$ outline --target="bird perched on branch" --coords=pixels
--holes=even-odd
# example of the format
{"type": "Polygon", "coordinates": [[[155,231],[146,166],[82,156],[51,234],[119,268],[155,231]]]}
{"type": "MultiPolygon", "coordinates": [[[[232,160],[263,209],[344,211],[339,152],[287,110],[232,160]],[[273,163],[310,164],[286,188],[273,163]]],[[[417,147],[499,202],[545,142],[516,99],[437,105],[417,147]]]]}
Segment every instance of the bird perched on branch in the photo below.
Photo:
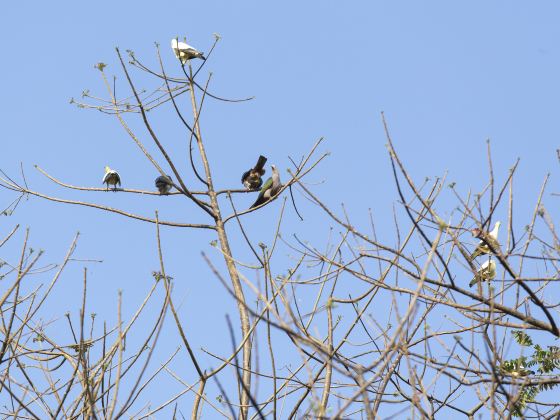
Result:
{"type": "Polygon", "coordinates": [[[203,53],[199,51],[195,48],[189,45],[185,42],[178,41],[177,37],[171,40],[171,46],[176,57],[180,60],[184,66],[188,60],[195,58],[199,58],[203,60],[206,60],[203,53]]]}
{"type": "Polygon", "coordinates": [[[267,160],[267,158],[261,155],[260,155],[256,164],[253,168],[243,173],[241,180],[243,185],[250,190],[255,190],[260,188],[263,183],[262,176],[265,172],[264,166],[267,160]]]}
{"type": "MultiPolygon", "coordinates": [[[[480,238],[484,235],[485,239],[491,246],[494,251],[499,250],[500,245],[498,241],[498,233],[501,223],[501,222],[497,220],[492,231],[488,233],[483,232],[477,228],[472,231],[473,235],[480,238]]],[[[488,254],[492,252],[492,251],[482,238],[473,253],[471,254],[470,259],[471,261],[479,255],[488,254]]]]}
{"type": "Polygon", "coordinates": [[[279,174],[275,166],[271,164],[272,175],[265,183],[261,189],[257,199],[253,205],[250,208],[256,207],[268,201],[276,195],[277,195],[282,187],[280,180],[279,174]]]}
{"type": "Polygon", "coordinates": [[[170,176],[164,175],[165,176],[160,176],[156,178],[155,183],[155,185],[158,190],[160,194],[168,194],[171,189],[173,186],[173,182],[170,176]]]}
{"type": "Polygon", "coordinates": [[[121,183],[120,176],[117,171],[113,170],[109,166],[105,166],[105,174],[103,178],[102,183],[107,185],[107,192],[109,188],[109,185],[113,185],[113,190],[116,191],[116,189],[117,183],[120,187],[121,183]]]}
{"type": "Polygon", "coordinates": [[[481,267],[473,278],[469,284],[469,288],[481,281],[488,281],[493,280],[496,276],[496,264],[494,260],[490,258],[489,260],[484,262],[481,267]]]}

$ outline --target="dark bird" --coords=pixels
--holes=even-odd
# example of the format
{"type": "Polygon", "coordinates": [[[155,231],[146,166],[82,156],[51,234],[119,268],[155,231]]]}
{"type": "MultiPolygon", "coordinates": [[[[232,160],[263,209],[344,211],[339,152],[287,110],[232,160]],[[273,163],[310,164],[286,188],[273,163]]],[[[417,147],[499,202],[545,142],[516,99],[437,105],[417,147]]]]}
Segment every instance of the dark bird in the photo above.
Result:
{"type": "Polygon", "coordinates": [[[279,174],[275,166],[271,164],[272,175],[265,183],[260,191],[257,199],[253,205],[250,208],[256,207],[268,201],[275,196],[276,196],[282,187],[282,185],[280,181],[279,174]]]}
{"type": "Polygon", "coordinates": [[[253,190],[259,189],[263,185],[262,176],[265,172],[264,166],[267,160],[267,158],[261,155],[258,160],[255,166],[251,169],[243,173],[241,180],[243,185],[248,189],[253,190]]]}
{"type": "Polygon", "coordinates": [[[166,176],[161,176],[157,177],[155,181],[155,185],[157,188],[160,194],[168,194],[171,189],[173,186],[173,182],[171,178],[169,176],[165,175],[166,176]]]}

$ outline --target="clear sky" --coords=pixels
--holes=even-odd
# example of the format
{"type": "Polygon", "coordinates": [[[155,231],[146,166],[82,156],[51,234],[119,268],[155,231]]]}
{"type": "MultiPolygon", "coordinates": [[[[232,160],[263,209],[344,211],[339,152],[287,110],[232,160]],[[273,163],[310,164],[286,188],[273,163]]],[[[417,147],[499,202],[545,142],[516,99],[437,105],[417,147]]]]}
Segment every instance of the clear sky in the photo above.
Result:
{"type": "MultiPolygon", "coordinates": [[[[117,74],[117,91],[129,95],[113,47],[133,50],[138,58],[157,68],[154,42],[161,44],[164,63],[173,76],[181,73],[169,46],[171,37],[184,36],[203,52],[209,50],[216,32],[223,37],[204,70],[213,72],[211,91],[230,98],[255,96],[255,100],[234,105],[209,101],[201,125],[218,188],[240,188],[239,177],[262,154],[279,167],[282,178],[288,178],[289,156],[297,160],[322,136],[326,139],[319,151],[332,153],[307,180],[322,200],[335,207],[344,202],[357,225],[367,228],[367,209],[371,207],[382,239],[394,243],[391,208],[398,198],[390,170],[380,114],[384,110],[396,147],[416,180],[447,174],[461,193],[481,190],[487,181],[486,140],[491,139],[495,176],[502,182],[517,158],[521,157],[517,186],[519,229],[526,224],[545,175],[553,173],[549,192],[558,190],[558,172],[560,73],[560,4],[555,1],[364,1],[280,2],[207,0],[195,2],[109,1],[5,2],[0,13],[1,77],[0,119],[2,148],[0,168],[17,178],[21,161],[30,187],[53,196],[101,203],[151,217],[157,208],[161,218],[186,222],[210,222],[194,206],[177,197],[153,197],[69,191],[50,183],[32,167],[37,164],[66,183],[99,187],[106,163],[120,172],[124,187],[150,189],[157,174],[113,117],[71,106],[69,100],[88,88],[92,95],[107,97],[99,72],[92,67],[99,61],[107,64],[106,74],[117,74]]],[[[31,246],[46,250],[45,262],[60,261],[78,230],[81,234],[76,258],[104,260],[102,264],[89,263],[91,307],[104,319],[115,320],[117,291],[122,288],[128,316],[153,284],[151,272],[158,269],[154,226],[96,210],[53,203],[33,197],[21,204],[12,216],[0,218],[1,237],[17,223],[31,227],[31,246]]],[[[236,307],[200,257],[203,250],[219,263],[220,255],[210,247],[211,233],[163,228],[165,258],[185,320],[195,320],[189,326],[194,345],[216,350],[225,339],[225,313],[237,319],[236,307]]],[[[294,192],[304,223],[288,205],[282,232],[286,237],[294,233],[318,246],[326,241],[325,218],[298,193],[294,192]]],[[[55,293],[46,320],[79,311],[82,262],[73,264],[55,293]]],[[[153,116],[158,134],[188,171],[185,137],[170,107],[153,116]]],[[[271,242],[280,205],[280,200],[244,219],[254,242],[271,242]]],[[[252,261],[248,248],[240,240],[233,251],[241,260],[252,261]]],[[[157,84],[133,70],[140,83],[151,89],[157,84]]],[[[250,205],[255,197],[243,196],[236,202],[240,209],[250,205]]],[[[0,189],[0,205],[8,204],[14,196],[0,189]]],[[[138,119],[133,125],[154,151],[138,119]]],[[[557,199],[546,193],[547,204],[558,211],[557,199]]],[[[178,344],[164,338],[161,345],[168,351],[178,344]]],[[[203,358],[209,367],[217,362],[203,358]]],[[[191,179],[194,190],[202,188],[191,179]]],[[[449,201],[449,212],[457,204],[449,201]]]]}

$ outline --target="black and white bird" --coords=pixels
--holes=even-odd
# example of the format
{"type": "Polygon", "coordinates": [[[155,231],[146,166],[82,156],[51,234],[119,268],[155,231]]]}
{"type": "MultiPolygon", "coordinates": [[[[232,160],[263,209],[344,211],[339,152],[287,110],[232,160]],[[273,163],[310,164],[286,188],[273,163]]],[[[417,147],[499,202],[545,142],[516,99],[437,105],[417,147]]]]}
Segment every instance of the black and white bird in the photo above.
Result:
{"type": "Polygon", "coordinates": [[[265,172],[264,166],[267,160],[267,158],[261,155],[260,155],[256,164],[254,167],[243,173],[241,180],[242,184],[249,190],[256,190],[260,188],[263,183],[262,177],[265,172]]]}
{"type": "Polygon", "coordinates": [[[185,42],[180,41],[176,38],[171,39],[171,46],[173,51],[175,55],[181,62],[184,66],[188,60],[190,60],[194,58],[198,58],[204,60],[206,60],[203,53],[199,51],[195,48],[189,45],[185,42]]]}
{"type": "Polygon", "coordinates": [[[111,169],[109,166],[105,166],[105,174],[103,178],[102,183],[107,185],[107,192],[109,188],[109,185],[113,185],[113,190],[116,191],[117,185],[121,186],[121,181],[119,173],[115,170],[111,169]]]}
{"type": "Polygon", "coordinates": [[[276,196],[282,187],[280,180],[279,174],[275,166],[271,164],[272,175],[265,183],[261,189],[257,199],[253,205],[250,208],[256,207],[268,201],[275,196],[276,196]]]}
{"type": "Polygon", "coordinates": [[[158,190],[160,194],[168,194],[171,189],[173,186],[173,182],[170,176],[164,175],[165,176],[160,176],[156,178],[155,183],[155,185],[158,190]]]}

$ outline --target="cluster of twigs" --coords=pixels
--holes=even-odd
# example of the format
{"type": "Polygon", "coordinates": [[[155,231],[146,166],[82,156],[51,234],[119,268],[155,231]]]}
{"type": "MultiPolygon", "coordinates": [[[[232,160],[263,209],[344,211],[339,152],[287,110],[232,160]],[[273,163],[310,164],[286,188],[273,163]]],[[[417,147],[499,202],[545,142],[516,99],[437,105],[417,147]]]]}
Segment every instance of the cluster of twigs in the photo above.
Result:
{"type": "MultiPolygon", "coordinates": [[[[124,357],[125,340],[127,335],[152,297],[156,287],[154,286],[134,316],[127,322],[121,321],[121,301],[119,297],[117,326],[110,329],[103,323],[102,334],[94,335],[96,314],[92,313],[86,318],[87,269],[83,270],[83,291],[77,325],[68,311],[64,316],[68,324],[65,333],[61,334],[60,320],[44,322],[40,316],[41,309],[48,306],[48,300],[73,258],[78,238],[77,234],[61,263],[40,266],[43,251],[36,251],[28,245],[29,228],[24,235],[20,258],[16,262],[2,261],[3,294],[0,300],[0,307],[2,318],[2,347],[0,353],[0,389],[3,396],[0,412],[4,418],[50,418],[103,417],[110,418],[119,417],[129,410],[141,389],[139,385],[141,374],[131,379],[132,387],[127,393],[119,392],[122,382],[127,381],[139,364],[145,370],[162,326],[168,304],[166,297],[156,320],[150,328],[143,346],[124,357]],[[53,273],[48,285],[35,283],[31,277],[53,273]]],[[[11,240],[19,229],[17,225],[0,243],[2,248],[11,240]]]]}
{"type": "MultiPolygon", "coordinates": [[[[156,45],[159,70],[148,68],[130,51],[128,66],[118,48],[117,54],[132,96],[118,99],[115,86],[106,76],[104,63],[97,64],[110,99],[97,98],[84,91],[96,104],[76,102],[80,107],[96,109],[116,117],[128,135],[160,174],[173,173],[175,196],[191,201],[206,220],[200,223],[160,220],[157,213],[143,216],[92,202],[70,200],[44,194],[3,174],[0,184],[20,197],[34,196],[61,203],[90,207],[155,224],[160,266],[153,288],[130,321],[122,320],[119,302],[117,325],[94,332],[95,315],[86,326],[87,271],[84,275],[83,300],[77,327],[67,315],[71,341],[59,344],[36,318],[37,311],[47,300],[73,253],[75,240],[48,287],[21,293],[25,278],[34,271],[41,253],[29,253],[26,234],[19,263],[4,263],[8,270],[2,273],[2,346],[0,354],[0,395],[8,395],[1,409],[6,417],[30,417],[145,418],[171,411],[174,418],[189,410],[192,417],[269,418],[374,418],[401,414],[416,417],[489,414],[499,418],[519,414],[527,417],[560,416],[560,408],[549,392],[559,383],[560,353],[551,345],[558,337],[558,267],[560,242],[543,200],[547,178],[538,197],[533,216],[521,235],[513,219],[513,187],[517,162],[502,185],[495,181],[488,145],[489,182],[480,194],[464,197],[443,178],[416,185],[397,154],[385,122],[388,152],[401,210],[395,210],[395,243],[389,244],[378,241],[373,216],[368,230],[354,225],[347,214],[340,215],[317,197],[302,180],[326,155],[315,156],[321,140],[289,171],[291,177],[282,189],[296,187],[340,233],[320,248],[294,234],[292,242],[281,235],[285,213],[282,205],[272,246],[254,244],[244,226],[243,216],[260,208],[237,211],[234,196],[247,190],[215,188],[199,121],[205,100],[234,101],[209,92],[211,73],[204,84],[196,80],[207,60],[194,70],[190,62],[181,66],[182,77],[168,76],[156,45]],[[159,226],[207,229],[216,235],[216,244],[228,270],[223,274],[211,258],[203,255],[208,265],[238,305],[240,331],[227,317],[227,340],[233,351],[196,350],[205,343],[190,343],[186,325],[173,304],[173,279],[166,273],[159,226]],[[483,231],[505,213],[508,237],[496,248],[482,236],[498,265],[499,276],[489,282],[479,282],[473,290],[466,285],[480,267],[468,257],[472,248],[471,229],[483,231]],[[169,104],[187,133],[190,168],[178,166],[151,125],[147,111],[169,104]],[[137,349],[126,348],[126,338],[159,289],[163,289],[156,316],[137,349]],[[179,346],[164,360],[152,359],[160,331],[170,311],[179,346]],[[183,390],[157,403],[144,391],[166,372],[183,385],[183,390]],[[228,233],[235,226],[239,228],[256,262],[248,263],[235,259],[228,233]],[[124,119],[125,114],[138,115],[161,156],[156,159],[124,119]],[[130,65],[156,79],[160,85],[150,93],[137,88],[130,71],[130,65]],[[196,377],[180,378],[167,367],[183,355],[192,366],[196,377]],[[437,205],[444,194],[451,194],[457,204],[450,214],[437,205]],[[534,341],[541,343],[530,362],[522,347],[534,341]],[[291,254],[293,264],[287,266],[277,263],[280,248],[291,254]],[[188,94],[192,116],[187,118],[178,98],[188,94]],[[195,175],[199,189],[184,181],[186,170],[195,175]],[[218,367],[205,365],[200,354],[214,359],[218,367]],[[222,216],[225,207],[231,208],[231,215],[222,216]]],[[[105,189],[70,185],[37,167],[42,174],[61,187],[94,194],[105,189]]],[[[124,188],[119,193],[149,195],[155,192],[124,188]]],[[[17,227],[5,238],[0,247],[13,237],[17,227]]]]}

